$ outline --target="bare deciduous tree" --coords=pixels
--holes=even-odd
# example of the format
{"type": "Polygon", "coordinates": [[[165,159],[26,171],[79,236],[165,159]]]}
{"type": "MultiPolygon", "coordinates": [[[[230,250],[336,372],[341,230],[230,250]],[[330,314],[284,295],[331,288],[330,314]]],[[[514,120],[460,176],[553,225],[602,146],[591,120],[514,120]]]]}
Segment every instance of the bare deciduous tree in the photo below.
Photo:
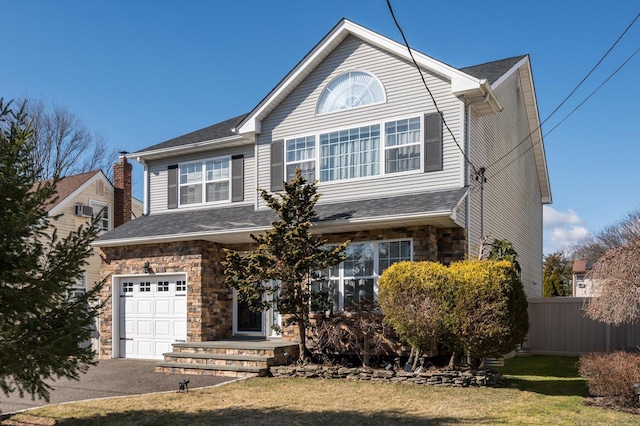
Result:
{"type": "Polygon", "coordinates": [[[572,258],[575,260],[585,260],[594,263],[610,250],[620,247],[640,238],[640,208],[636,208],[618,222],[605,228],[594,236],[590,236],[584,239],[572,248],[572,258]]]}
{"type": "Polygon", "coordinates": [[[111,180],[112,169],[111,165],[117,157],[116,150],[108,146],[106,138],[98,133],[92,133],[80,117],[62,105],[46,103],[42,100],[26,100],[25,110],[31,119],[32,137],[35,147],[32,153],[33,162],[41,173],[38,178],[42,180],[52,178],[56,176],[68,176],[98,169],[102,169],[111,180]]]}
{"type": "Polygon", "coordinates": [[[610,250],[598,260],[587,274],[587,278],[593,280],[595,296],[588,304],[586,308],[587,315],[594,319],[617,325],[640,319],[640,237],[634,240],[616,248],[610,250]]]}

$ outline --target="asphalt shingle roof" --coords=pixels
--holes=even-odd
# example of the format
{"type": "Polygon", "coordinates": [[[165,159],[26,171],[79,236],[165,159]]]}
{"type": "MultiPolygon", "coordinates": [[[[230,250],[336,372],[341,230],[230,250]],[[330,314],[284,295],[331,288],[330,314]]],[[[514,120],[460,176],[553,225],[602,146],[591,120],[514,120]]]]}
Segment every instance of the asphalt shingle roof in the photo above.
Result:
{"type": "Polygon", "coordinates": [[[460,70],[474,77],[481,79],[487,79],[491,85],[509,70],[518,62],[528,55],[521,55],[519,56],[513,57],[481,64],[464,68],[460,68],[460,70]]]}
{"type": "MultiPolygon", "coordinates": [[[[77,189],[99,172],[100,170],[91,171],[75,175],[63,177],[56,183],[56,194],[45,202],[46,210],[49,211],[57,205],[61,203],[77,189]]],[[[47,183],[52,181],[51,180],[39,181],[33,186],[32,190],[36,189],[38,185],[47,183]]]]}
{"type": "MultiPolygon", "coordinates": [[[[249,113],[241,115],[172,139],[150,146],[139,151],[141,153],[155,150],[175,147],[233,136],[237,135],[232,131],[249,113]]],[[[494,61],[464,68],[460,68],[460,70],[477,78],[486,79],[492,84],[526,55],[520,56],[494,61]]]]}
{"type": "Polygon", "coordinates": [[[224,121],[195,131],[146,148],[137,152],[143,152],[174,147],[179,146],[206,141],[218,139],[237,135],[231,130],[245,118],[247,114],[244,114],[224,121]]]}
{"type": "MultiPolygon", "coordinates": [[[[220,208],[210,208],[194,210],[179,210],[166,213],[143,216],[116,228],[104,234],[98,239],[98,243],[126,239],[143,239],[153,237],[171,236],[183,234],[212,234],[240,229],[266,228],[277,217],[272,210],[257,210],[251,205],[220,208]]],[[[466,187],[450,190],[345,202],[317,205],[315,209],[319,224],[358,219],[373,219],[399,215],[426,214],[439,211],[451,211],[466,192],[466,187]]]]}

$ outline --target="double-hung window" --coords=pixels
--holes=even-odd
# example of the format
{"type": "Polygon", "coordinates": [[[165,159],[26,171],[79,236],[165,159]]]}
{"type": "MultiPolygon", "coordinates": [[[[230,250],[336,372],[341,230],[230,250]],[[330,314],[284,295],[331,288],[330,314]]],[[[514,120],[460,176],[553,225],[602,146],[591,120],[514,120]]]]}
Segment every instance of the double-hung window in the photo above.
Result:
{"type": "Polygon", "coordinates": [[[319,292],[326,292],[333,304],[334,310],[349,309],[353,304],[366,301],[372,301],[376,299],[378,278],[388,267],[397,262],[412,260],[412,240],[402,240],[356,243],[349,244],[345,252],[346,258],[342,263],[326,270],[318,272],[319,277],[312,282],[312,290],[319,292]]]}
{"type": "Polygon", "coordinates": [[[220,157],[208,160],[181,164],[179,174],[179,193],[180,205],[198,204],[216,202],[230,201],[230,157],[220,157]]]}
{"type": "Polygon", "coordinates": [[[385,173],[395,173],[415,170],[419,170],[421,166],[420,156],[421,157],[421,128],[419,116],[413,118],[394,121],[385,123],[385,173]]]}
{"type": "Polygon", "coordinates": [[[315,180],[316,156],[316,147],[315,136],[302,137],[286,140],[286,180],[289,181],[294,178],[296,169],[301,168],[302,176],[309,181],[315,180]]]}
{"type": "Polygon", "coordinates": [[[90,200],[89,204],[93,209],[94,217],[96,217],[99,230],[102,231],[110,231],[110,204],[97,201],[90,200]]]}

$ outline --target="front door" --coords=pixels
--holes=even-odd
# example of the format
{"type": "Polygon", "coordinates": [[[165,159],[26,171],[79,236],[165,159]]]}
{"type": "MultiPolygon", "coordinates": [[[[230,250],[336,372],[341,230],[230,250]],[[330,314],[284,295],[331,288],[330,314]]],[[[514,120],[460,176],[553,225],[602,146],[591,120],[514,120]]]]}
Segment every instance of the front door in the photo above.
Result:
{"type": "MultiPolygon", "coordinates": [[[[233,330],[235,335],[245,336],[266,337],[280,337],[279,330],[281,323],[280,314],[271,308],[263,312],[253,312],[249,307],[249,303],[239,301],[236,296],[236,292],[234,289],[234,323],[233,330]]],[[[272,296],[267,296],[270,300],[272,296]]]]}
{"type": "Polygon", "coordinates": [[[251,310],[248,302],[241,301],[237,301],[236,306],[236,331],[240,334],[264,334],[263,321],[264,314],[261,312],[254,312],[251,310]]]}

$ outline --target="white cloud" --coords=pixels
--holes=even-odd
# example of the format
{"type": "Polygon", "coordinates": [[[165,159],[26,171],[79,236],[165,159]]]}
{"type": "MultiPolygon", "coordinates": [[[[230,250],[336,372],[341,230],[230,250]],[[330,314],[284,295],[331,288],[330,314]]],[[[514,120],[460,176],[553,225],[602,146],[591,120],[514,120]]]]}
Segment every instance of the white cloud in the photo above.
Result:
{"type": "Polygon", "coordinates": [[[546,254],[570,247],[582,239],[589,235],[589,231],[583,226],[583,220],[573,209],[569,209],[565,212],[558,211],[548,206],[543,206],[544,241],[543,248],[544,253],[546,254]]]}
{"type": "Polygon", "coordinates": [[[572,209],[568,209],[566,213],[560,212],[549,206],[543,206],[544,227],[553,226],[564,226],[570,224],[580,224],[583,222],[579,215],[572,209]]]}

